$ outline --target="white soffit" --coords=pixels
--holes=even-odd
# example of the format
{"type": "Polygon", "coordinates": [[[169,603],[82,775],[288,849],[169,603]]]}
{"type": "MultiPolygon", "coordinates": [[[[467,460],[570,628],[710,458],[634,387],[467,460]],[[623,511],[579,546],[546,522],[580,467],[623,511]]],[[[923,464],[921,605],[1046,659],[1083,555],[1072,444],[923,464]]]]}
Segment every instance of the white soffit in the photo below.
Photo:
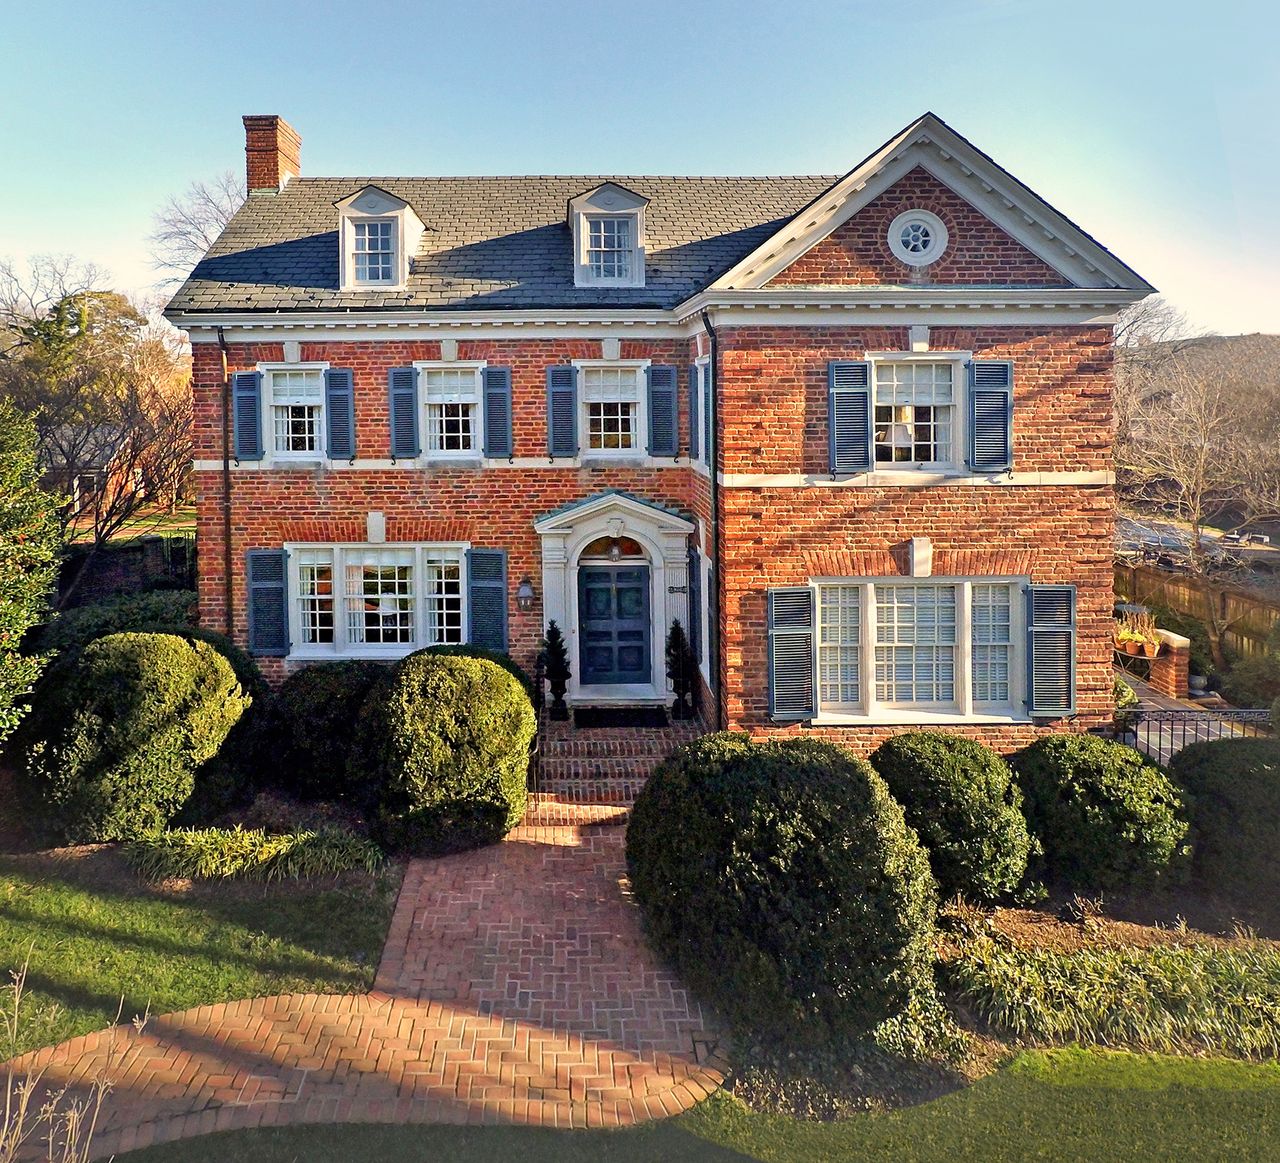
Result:
{"type": "Polygon", "coordinates": [[[907,127],[794,217],[769,239],[718,279],[708,290],[754,290],[762,287],[909,172],[921,167],[1079,288],[1113,288],[1149,292],[1155,288],[931,112],[907,127]]]}

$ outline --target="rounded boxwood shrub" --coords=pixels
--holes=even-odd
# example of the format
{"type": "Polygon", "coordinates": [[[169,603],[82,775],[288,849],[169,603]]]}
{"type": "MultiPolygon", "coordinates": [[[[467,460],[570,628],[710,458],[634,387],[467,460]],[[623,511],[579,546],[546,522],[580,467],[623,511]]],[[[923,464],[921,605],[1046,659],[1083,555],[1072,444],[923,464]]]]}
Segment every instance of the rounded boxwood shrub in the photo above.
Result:
{"type": "Polygon", "coordinates": [[[943,895],[959,894],[973,899],[993,900],[1016,889],[1024,876],[1032,843],[1022,809],[1022,797],[1008,765],[998,753],[973,739],[932,731],[903,732],[887,740],[869,758],[874,769],[883,777],[895,799],[902,805],[908,824],[916,830],[929,855],[930,865],[943,895]]]}
{"type": "Polygon", "coordinates": [[[345,660],[306,665],[288,676],[276,695],[271,735],[278,746],[275,781],[289,791],[309,800],[349,800],[371,807],[367,785],[352,786],[349,763],[356,722],[372,688],[391,671],[387,664],[365,660],[345,660]]]}
{"type": "Polygon", "coordinates": [[[529,749],[537,728],[533,707],[523,687],[504,667],[485,659],[419,652],[404,658],[387,677],[372,688],[359,717],[349,765],[351,784],[377,792],[379,826],[386,844],[401,851],[425,855],[462,850],[498,840],[520,821],[525,809],[529,749]]]}
{"type": "Polygon", "coordinates": [[[465,657],[485,659],[497,664],[514,676],[524,688],[531,701],[535,701],[534,683],[530,675],[505,652],[469,645],[439,645],[424,648],[416,653],[453,657],[465,657]]]}
{"type": "Polygon", "coordinates": [[[1193,874],[1207,889],[1273,897],[1280,892],[1280,740],[1239,738],[1195,743],[1181,750],[1172,761],[1169,774],[1188,795],[1191,824],[1193,874]]]}
{"type": "Polygon", "coordinates": [[[658,766],[638,797],[627,832],[626,852],[631,881],[653,943],[698,994],[722,1012],[741,1036],[774,1046],[817,1046],[862,1037],[932,987],[932,938],[937,902],[926,856],[885,784],[867,763],[830,744],[797,738],[755,744],[744,734],[717,734],[687,744],[658,766]]]}
{"type": "Polygon", "coordinates": [[[1043,847],[1046,876],[1066,887],[1085,890],[1112,889],[1149,883],[1168,870],[1180,853],[1188,829],[1180,795],[1162,769],[1139,752],[1123,744],[1084,734],[1062,734],[1043,737],[1014,757],[1013,764],[1023,792],[1028,823],[1043,847]]]}
{"type": "Polygon", "coordinates": [[[22,735],[20,781],[31,811],[60,840],[76,843],[132,839],[154,834],[172,819],[191,794],[196,770],[214,756],[249,704],[228,662],[211,646],[171,635],[124,633],[95,639],[45,686],[22,735]]]}

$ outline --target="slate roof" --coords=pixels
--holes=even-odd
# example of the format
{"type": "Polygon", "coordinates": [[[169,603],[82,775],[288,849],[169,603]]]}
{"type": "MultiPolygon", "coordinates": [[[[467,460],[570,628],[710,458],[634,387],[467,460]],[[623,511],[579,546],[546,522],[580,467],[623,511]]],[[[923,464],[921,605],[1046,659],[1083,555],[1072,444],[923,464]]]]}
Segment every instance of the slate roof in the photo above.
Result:
{"type": "Polygon", "coordinates": [[[573,308],[671,308],[710,283],[756,247],[835,181],[833,176],[741,177],[534,176],[526,177],[382,178],[297,178],[276,195],[252,195],[168,305],[171,312],[223,312],[367,309],[390,310],[515,310],[573,308]],[[340,292],[336,202],[372,184],[408,202],[426,227],[405,290],[340,292]],[[651,199],[646,209],[646,287],[632,288],[574,288],[571,232],[566,221],[568,200],[605,182],[615,182],[651,199]]]}

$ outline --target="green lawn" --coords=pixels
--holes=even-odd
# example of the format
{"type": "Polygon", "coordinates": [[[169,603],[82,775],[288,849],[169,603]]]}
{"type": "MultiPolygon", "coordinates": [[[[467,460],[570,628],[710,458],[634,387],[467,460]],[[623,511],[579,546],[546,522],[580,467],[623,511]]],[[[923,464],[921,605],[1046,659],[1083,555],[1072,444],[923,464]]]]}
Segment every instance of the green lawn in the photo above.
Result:
{"type": "Polygon", "coordinates": [[[280,883],[267,886],[230,882],[195,884],[185,891],[164,891],[139,883],[114,850],[105,849],[78,856],[37,855],[0,858],[0,977],[29,957],[27,1018],[19,1050],[53,1043],[111,1024],[123,995],[125,1019],[148,1008],[155,1015],[213,1002],[295,991],[352,992],[370,988],[392,911],[397,878],[391,873],[376,879],[352,877],[341,886],[329,881],[280,883]]]}
{"type": "Polygon", "coordinates": [[[563,1132],[508,1128],[340,1126],[235,1132],[151,1148],[121,1157],[121,1163],[286,1163],[419,1163],[444,1159],[454,1163],[520,1158],[521,1163],[678,1160],[698,1163],[748,1159],[793,1163],[833,1160],[953,1161],[1092,1160],[1280,1160],[1280,1066],[1136,1055],[1106,1051],[1065,1050],[1025,1053],[1007,1068],[969,1088],[925,1105],[885,1115],[864,1115],[829,1125],[755,1114],[719,1095],[677,1119],[618,1132],[563,1132]]]}

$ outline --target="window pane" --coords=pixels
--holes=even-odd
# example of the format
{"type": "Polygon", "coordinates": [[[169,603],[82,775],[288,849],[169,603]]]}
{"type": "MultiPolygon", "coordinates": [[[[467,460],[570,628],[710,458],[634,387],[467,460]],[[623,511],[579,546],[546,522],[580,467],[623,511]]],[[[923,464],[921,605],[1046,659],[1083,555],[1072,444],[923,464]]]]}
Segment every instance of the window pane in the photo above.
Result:
{"type": "Polygon", "coordinates": [[[590,449],[632,449],[635,445],[635,404],[622,402],[602,402],[587,404],[589,444],[590,449]]]}
{"type": "Polygon", "coordinates": [[[428,583],[430,587],[430,614],[433,644],[458,644],[463,642],[461,568],[457,562],[432,561],[428,563],[428,583]]]}
{"type": "Polygon", "coordinates": [[[875,458],[878,463],[944,463],[951,460],[954,401],[953,367],[949,364],[910,363],[906,364],[877,364],[876,369],[874,432],[875,458]]]}
{"type": "Polygon", "coordinates": [[[588,264],[593,275],[602,279],[626,279],[630,277],[632,248],[632,221],[626,218],[588,218],[588,264]]]}
{"type": "Polygon", "coordinates": [[[354,224],[354,253],[356,280],[362,282],[394,282],[392,273],[394,250],[394,223],[386,221],[358,222],[354,224]]]}
{"type": "Polygon", "coordinates": [[[955,703],[956,590],[951,586],[900,585],[877,585],[875,589],[877,633],[875,652],[877,700],[886,703],[955,703]]]}
{"type": "Polygon", "coordinates": [[[1010,588],[1006,585],[974,584],[972,588],[972,696],[975,702],[1006,704],[1010,702],[1011,602],[1010,588]]]}
{"type": "Polygon", "coordinates": [[[320,407],[289,405],[273,407],[274,450],[278,453],[305,453],[318,451],[319,445],[318,440],[320,407]]]}
{"type": "Polygon", "coordinates": [[[348,641],[352,643],[383,644],[412,644],[414,640],[414,624],[413,555],[411,551],[367,551],[348,553],[346,560],[346,606],[348,641]]]}
{"type": "Polygon", "coordinates": [[[818,651],[820,698],[824,705],[857,705],[860,701],[860,647],[859,642],[861,586],[823,586],[820,590],[818,651]]]}
{"type": "Polygon", "coordinates": [[[311,644],[331,644],[334,640],[333,557],[330,551],[300,550],[298,554],[298,591],[297,598],[302,641],[311,644]]]}
{"type": "Polygon", "coordinates": [[[474,428],[473,419],[475,406],[471,404],[443,404],[429,403],[428,408],[428,451],[441,452],[467,452],[473,449],[474,428]]]}

